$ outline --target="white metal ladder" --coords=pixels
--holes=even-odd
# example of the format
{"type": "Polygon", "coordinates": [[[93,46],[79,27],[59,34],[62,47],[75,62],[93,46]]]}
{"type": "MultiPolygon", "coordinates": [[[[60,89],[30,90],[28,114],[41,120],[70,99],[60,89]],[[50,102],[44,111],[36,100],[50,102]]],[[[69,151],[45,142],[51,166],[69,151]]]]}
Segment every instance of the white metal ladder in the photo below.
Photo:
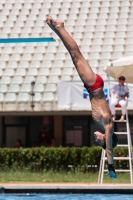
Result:
{"type": "MultiPolygon", "coordinates": [[[[114,157],[114,160],[129,160],[129,169],[117,169],[114,171],[119,172],[130,172],[130,180],[131,184],[133,183],[132,170],[132,161],[133,157],[132,148],[132,144],[130,132],[129,123],[128,114],[126,110],[126,120],[123,121],[126,123],[127,132],[114,132],[118,135],[127,135],[127,144],[123,144],[117,145],[119,147],[127,147],[128,149],[128,157],[114,157]]],[[[104,149],[102,149],[100,164],[99,173],[98,179],[98,183],[103,183],[103,180],[104,172],[106,172],[109,170],[105,170],[105,160],[107,160],[106,154],[104,149]]],[[[121,123],[121,121],[117,120],[114,121],[117,122],[121,123]]]]}

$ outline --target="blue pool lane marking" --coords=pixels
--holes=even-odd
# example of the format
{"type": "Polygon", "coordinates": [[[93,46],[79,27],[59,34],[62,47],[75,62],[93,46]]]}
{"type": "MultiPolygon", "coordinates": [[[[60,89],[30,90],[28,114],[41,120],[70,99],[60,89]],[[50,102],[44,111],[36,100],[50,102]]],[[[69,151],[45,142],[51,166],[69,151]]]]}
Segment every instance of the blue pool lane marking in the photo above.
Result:
{"type": "Polygon", "coordinates": [[[36,42],[55,42],[56,40],[54,38],[50,37],[46,37],[44,38],[0,38],[0,43],[21,43],[36,42]]]}

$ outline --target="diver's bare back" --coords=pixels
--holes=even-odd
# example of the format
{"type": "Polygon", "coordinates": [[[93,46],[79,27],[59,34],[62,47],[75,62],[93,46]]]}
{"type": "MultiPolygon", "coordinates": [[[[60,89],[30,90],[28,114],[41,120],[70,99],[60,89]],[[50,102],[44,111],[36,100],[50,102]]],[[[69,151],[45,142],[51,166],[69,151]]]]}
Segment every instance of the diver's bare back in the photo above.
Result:
{"type": "Polygon", "coordinates": [[[112,121],[111,118],[111,113],[109,107],[107,103],[104,95],[103,88],[98,88],[90,92],[90,98],[92,109],[92,116],[95,123],[99,129],[105,132],[105,127],[107,123],[112,121]]]}

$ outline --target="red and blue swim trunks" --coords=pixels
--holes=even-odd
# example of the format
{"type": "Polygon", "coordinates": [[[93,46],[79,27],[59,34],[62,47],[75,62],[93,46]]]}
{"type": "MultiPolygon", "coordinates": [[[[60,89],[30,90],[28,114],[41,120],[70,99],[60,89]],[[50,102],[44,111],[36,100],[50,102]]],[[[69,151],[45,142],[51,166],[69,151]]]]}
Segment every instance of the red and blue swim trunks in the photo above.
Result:
{"type": "Polygon", "coordinates": [[[102,77],[97,74],[96,75],[96,80],[94,84],[90,86],[87,86],[85,83],[84,86],[87,90],[89,93],[94,90],[96,89],[104,86],[104,83],[102,77]]]}

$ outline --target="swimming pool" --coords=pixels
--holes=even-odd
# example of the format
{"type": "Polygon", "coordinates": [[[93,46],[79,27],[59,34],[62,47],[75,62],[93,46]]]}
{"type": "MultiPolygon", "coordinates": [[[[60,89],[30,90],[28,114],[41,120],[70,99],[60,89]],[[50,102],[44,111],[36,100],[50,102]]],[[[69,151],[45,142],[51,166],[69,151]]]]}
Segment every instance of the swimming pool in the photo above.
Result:
{"type": "Polygon", "coordinates": [[[133,195],[125,194],[127,195],[119,194],[0,194],[0,200],[25,200],[26,197],[26,200],[90,200],[88,199],[93,200],[117,200],[133,200],[133,195]]]}

